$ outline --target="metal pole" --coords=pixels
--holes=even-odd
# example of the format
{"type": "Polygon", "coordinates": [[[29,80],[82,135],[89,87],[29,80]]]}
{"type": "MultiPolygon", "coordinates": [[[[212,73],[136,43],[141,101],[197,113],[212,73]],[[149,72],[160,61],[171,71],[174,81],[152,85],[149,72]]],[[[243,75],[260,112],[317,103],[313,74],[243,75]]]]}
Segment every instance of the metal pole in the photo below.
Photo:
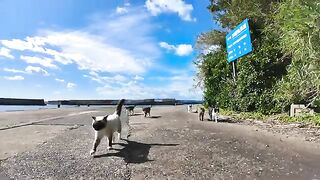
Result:
{"type": "Polygon", "coordinates": [[[232,65],[233,72],[232,74],[234,83],[233,86],[233,91],[232,95],[233,93],[233,98],[232,102],[233,106],[232,104],[233,107],[231,108],[235,111],[237,110],[236,107],[236,98],[237,100],[236,96],[237,98],[236,91],[236,62],[234,61],[233,60],[232,65]]]}
{"type": "Polygon", "coordinates": [[[235,85],[236,83],[236,65],[235,61],[232,62],[233,72],[233,78],[235,85]]]}

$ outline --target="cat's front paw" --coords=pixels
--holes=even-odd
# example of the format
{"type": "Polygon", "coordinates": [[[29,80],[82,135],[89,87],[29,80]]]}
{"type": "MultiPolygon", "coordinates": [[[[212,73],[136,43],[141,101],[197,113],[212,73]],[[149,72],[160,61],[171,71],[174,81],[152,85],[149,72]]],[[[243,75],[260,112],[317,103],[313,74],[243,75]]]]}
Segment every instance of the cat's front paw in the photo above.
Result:
{"type": "Polygon", "coordinates": [[[91,157],[93,154],[94,156],[95,150],[92,149],[90,152],[91,157]]]}

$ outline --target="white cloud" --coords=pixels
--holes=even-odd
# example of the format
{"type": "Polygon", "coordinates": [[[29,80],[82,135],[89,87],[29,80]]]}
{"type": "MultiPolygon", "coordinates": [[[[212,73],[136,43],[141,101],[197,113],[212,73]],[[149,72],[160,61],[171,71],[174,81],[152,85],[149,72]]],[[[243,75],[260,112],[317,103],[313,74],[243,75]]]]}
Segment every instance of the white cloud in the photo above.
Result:
{"type": "Polygon", "coordinates": [[[128,13],[128,12],[127,8],[123,7],[119,7],[119,5],[116,9],[116,13],[119,14],[123,14],[128,13]]]}
{"type": "Polygon", "coordinates": [[[15,73],[25,73],[25,71],[21,70],[19,70],[11,68],[6,68],[2,69],[6,72],[15,73]]]}
{"type": "Polygon", "coordinates": [[[67,87],[68,89],[72,89],[72,88],[76,87],[76,84],[69,82],[68,84],[67,82],[67,87]]]}
{"type": "Polygon", "coordinates": [[[134,99],[157,98],[165,98],[188,99],[201,99],[202,95],[201,91],[197,89],[193,89],[192,79],[191,81],[179,80],[168,82],[167,85],[152,86],[139,83],[135,81],[132,81],[126,84],[120,86],[116,86],[107,84],[103,87],[99,87],[95,90],[102,96],[106,98],[121,98],[134,99]]]}
{"type": "Polygon", "coordinates": [[[174,51],[176,55],[181,56],[185,56],[189,55],[193,52],[193,48],[192,45],[188,44],[180,44],[176,46],[168,44],[169,43],[163,42],[161,42],[159,43],[160,47],[164,48],[168,50],[172,50],[174,51]]]}
{"type": "Polygon", "coordinates": [[[84,70],[88,70],[106,72],[132,72],[141,73],[145,71],[143,64],[142,59],[135,58],[133,54],[127,50],[110,45],[112,44],[107,44],[100,40],[100,38],[95,36],[84,33],[74,32],[68,33],[53,33],[48,37],[51,44],[62,48],[64,54],[69,54],[71,59],[78,65],[79,69],[84,70]],[[141,64],[142,66],[138,65],[141,64]]]}
{"type": "Polygon", "coordinates": [[[28,74],[39,73],[45,76],[49,76],[49,73],[45,70],[40,67],[31,66],[27,66],[25,69],[25,72],[30,73],[28,74]]]}
{"type": "Polygon", "coordinates": [[[55,78],[56,81],[64,83],[66,81],[63,79],[55,78]]]}
{"type": "Polygon", "coordinates": [[[191,14],[193,10],[193,8],[192,4],[188,4],[186,3],[182,0],[148,0],[145,2],[145,6],[150,13],[155,16],[156,16],[162,13],[178,13],[179,16],[182,20],[187,21],[194,21],[197,19],[193,18],[192,18],[191,14]]]}
{"type": "MultiPolygon", "coordinates": [[[[62,83],[65,85],[64,83],[66,83],[67,90],[68,89],[70,90],[76,87],[78,85],[76,84],[71,82],[67,82],[63,79],[55,78],[55,81],[62,83]]],[[[54,94],[57,94],[55,95],[62,93],[59,91],[55,91],[54,94]]]]}
{"type": "Polygon", "coordinates": [[[118,84],[129,80],[124,76],[119,74],[118,74],[111,76],[101,76],[97,73],[92,71],[92,72],[88,73],[91,75],[82,75],[85,77],[89,78],[94,81],[99,82],[97,83],[103,84],[118,83],[118,84]]]}
{"type": "Polygon", "coordinates": [[[165,98],[188,99],[202,99],[202,90],[198,88],[196,90],[193,85],[194,81],[193,80],[194,76],[192,74],[189,69],[185,70],[180,70],[175,69],[171,70],[168,70],[167,75],[163,77],[159,76],[154,77],[146,77],[148,81],[154,82],[154,85],[146,84],[136,79],[143,79],[143,77],[136,76],[126,82],[118,84],[111,83],[107,83],[103,86],[96,89],[96,90],[102,97],[107,98],[128,98],[133,99],[156,98],[165,98]]]}
{"type": "Polygon", "coordinates": [[[34,56],[22,56],[24,55],[20,56],[20,59],[25,61],[30,64],[38,64],[42,66],[54,69],[55,69],[59,68],[54,64],[53,65],[53,60],[48,58],[41,58],[34,56]]]}
{"type": "Polygon", "coordinates": [[[165,76],[161,76],[151,77],[150,79],[154,80],[165,81],[188,81],[188,80],[192,81],[192,80],[191,76],[189,76],[182,74],[178,74],[180,75],[165,76]]]}
{"type": "Polygon", "coordinates": [[[168,50],[175,50],[176,47],[172,45],[167,44],[169,43],[163,42],[161,42],[159,43],[160,47],[164,48],[168,50]]]}
{"type": "MultiPolygon", "coordinates": [[[[14,39],[10,40],[1,40],[1,43],[7,47],[11,49],[19,50],[22,51],[27,50],[34,49],[34,47],[32,43],[32,42],[20,40],[21,39],[14,39]]],[[[37,48],[40,46],[38,45],[36,48],[37,48]]],[[[29,37],[25,38],[28,39],[28,38],[29,37]]]]}
{"type": "MultiPolygon", "coordinates": [[[[112,98],[145,98],[170,97],[184,99],[197,98],[201,96],[190,91],[193,83],[190,77],[186,77],[180,74],[176,74],[162,83],[153,82],[154,85],[145,84],[144,79],[149,80],[152,69],[158,68],[162,65],[157,61],[161,54],[160,48],[157,41],[154,37],[154,30],[160,27],[153,22],[150,14],[142,7],[143,10],[126,5],[122,6],[131,13],[93,16],[89,26],[75,30],[51,30],[41,31],[35,36],[17,39],[0,40],[0,44],[10,50],[18,51],[20,59],[31,65],[36,64],[45,69],[50,68],[64,70],[64,65],[69,65],[88,72],[84,76],[100,84],[97,90],[99,97],[112,98]]],[[[167,49],[172,51],[179,55],[185,55],[192,52],[192,46],[187,44],[177,45],[170,45],[166,43],[167,49]]],[[[187,20],[192,20],[191,11],[183,15],[182,10],[174,10],[170,9],[160,12],[176,12],[187,20]]],[[[63,79],[55,78],[55,81],[62,82],[62,85],[69,89],[76,88],[76,84],[63,79]]],[[[60,94],[66,97],[72,96],[75,97],[80,94],[64,89],[53,94],[60,94]]],[[[28,72],[37,73],[45,72],[40,70],[32,70],[29,68],[28,72]]],[[[50,95],[55,91],[52,89],[50,95]]]]}
{"type": "Polygon", "coordinates": [[[10,59],[14,59],[14,56],[10,54],[11,50],[7,48],[3,47],[1,47],[0,50],[0,56],[2,56],[6,57],[10,59]]]}
{"type": "Polygon", "coordinates": [[[45,70],[40,67],[30,66],[28,66],[24,69],[26,70],[21,70],[10,68],[6,68],[2,69],[6,72],[15,73],[32,74],[39,73],[45,76],[49,76],[49,73],[45,70]]]}
{"type": "Polygon", "coordinates": [[[192,45],[186,44],[181,44],[177,46],[176,49],[176,54],[180,56],[186,56],[191,54],[193,50],[192,45]]]}
{"type": "Polygon", "coordinates": [[[140,81],[144,80],[144,78],[140,76],[136,75],[134,78],[134,80],[139,81],[140,81]]]}
{"type": "Polygon", "coordinates": [[[47,39],[48,38],[40,36],[36,36],[34,37],[27,37],[23,40],[19,39],[5,40],[1,40],[0,42],[5,46],[11,49],[22,51],[29,51],[33,52],[38,53],[41,55],[44,54],[52,56],[54,60],[62,64],[69,64],[73,62],[66,58],[69,56],[67,55],[52,49],[48,48],[45,47],[46,44],[50,44],[47,39]]]}
{"type": "Polygon", "coordinates": [[[57,68],[59,64],[65,65],[75,63],[80,70],[86,70],[98,72],[136,74],[140,74],[144,73],[153,65],[153,61],[161,55],[155,39],[151,35],[155,26],[151,21],[149,15],[144,11],[133,9],[130,14],[106,16],[99,16],[92,18],[92,23],[87,27],[79,30],[69,31],[42,31],[41,35],[22,39],[2,40],[0,41],[5,47],[24,52],[28,51],[34,54],[21,55],[20,59],[32,64],[39,64],[44,67],[57,68]]]}
{"type": "Polygon", "coordinates": [[[8,80],[24,80],[24,77],[22,76],[5,76],[4,78],[8,80]]]}

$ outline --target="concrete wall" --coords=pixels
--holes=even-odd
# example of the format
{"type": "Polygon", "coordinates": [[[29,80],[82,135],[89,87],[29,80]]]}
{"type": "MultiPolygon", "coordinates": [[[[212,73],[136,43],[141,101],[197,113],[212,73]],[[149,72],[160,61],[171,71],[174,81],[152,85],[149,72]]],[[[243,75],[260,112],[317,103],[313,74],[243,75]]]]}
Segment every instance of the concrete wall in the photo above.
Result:
{"type": "Polygon", "coordinates": [[[43,99],[25,99],[9,98],[0,98],[0,105],[41,105],[45,106],[46,105],[43,99]]]}
{"type": "MultiPolygon", "coordinates": [[[[125,105],[167,105],[186,104],[184,103],[191,104],[200,104],[203,102],[199,101],[181,101],[174,99],[149,99],[135,100],[131,100],[129,99],[125,101],[125,105]]],[[[64,105],[115,105],[117,104],[119,100],[58,100],[56,101],[49,101],[48,104],[59,105],[57,104],[64,105]]]]}
{"type": "MultiPolygon", "coordinates": [[[[152,99],[132,100],[128,99],[125,101],[125,105],[172,105],[191,104],[201,104],[202,102],[203,101],[186,100],[166,99],[152,99]]],[[[48,104],[57,105],[103,105],[115,105],[117,104],[119,100],[59,100],[55,101],[48,101],[48,104]]]]}

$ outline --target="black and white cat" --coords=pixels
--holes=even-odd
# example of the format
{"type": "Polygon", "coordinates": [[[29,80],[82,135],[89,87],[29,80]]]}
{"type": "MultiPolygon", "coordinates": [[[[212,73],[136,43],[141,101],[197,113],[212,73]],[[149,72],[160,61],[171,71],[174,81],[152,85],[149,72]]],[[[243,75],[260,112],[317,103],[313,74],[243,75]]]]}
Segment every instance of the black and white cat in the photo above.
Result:
{"type": "Polygon", "coordinates": [[[127,111],[127,114],[130,115],[134,115],[134,110],[135,106],[134,105],[132,106],[127,106],[125,107],[127,111]]]}
{"type": "Polygon", "coordinates": [[[97,148],[100,143],[101,139],[105,136],[107,136],[108,140],[108,144],[109,144],[108,148],[109,150],[112,146],[112,141],[114,132],[117,132],[120,140],[121,134],[121,130],[122,128],[120,119],[121,111],[123,105],[125,100],[121,99],[118,103],[115,111],[113,114],[104,116],[100,116],[92,117],[93,121],[92,125],[94,130],[95,130],[95,138],[92,150],[90,152],[91,156],[95,153],[97,148]]]}

